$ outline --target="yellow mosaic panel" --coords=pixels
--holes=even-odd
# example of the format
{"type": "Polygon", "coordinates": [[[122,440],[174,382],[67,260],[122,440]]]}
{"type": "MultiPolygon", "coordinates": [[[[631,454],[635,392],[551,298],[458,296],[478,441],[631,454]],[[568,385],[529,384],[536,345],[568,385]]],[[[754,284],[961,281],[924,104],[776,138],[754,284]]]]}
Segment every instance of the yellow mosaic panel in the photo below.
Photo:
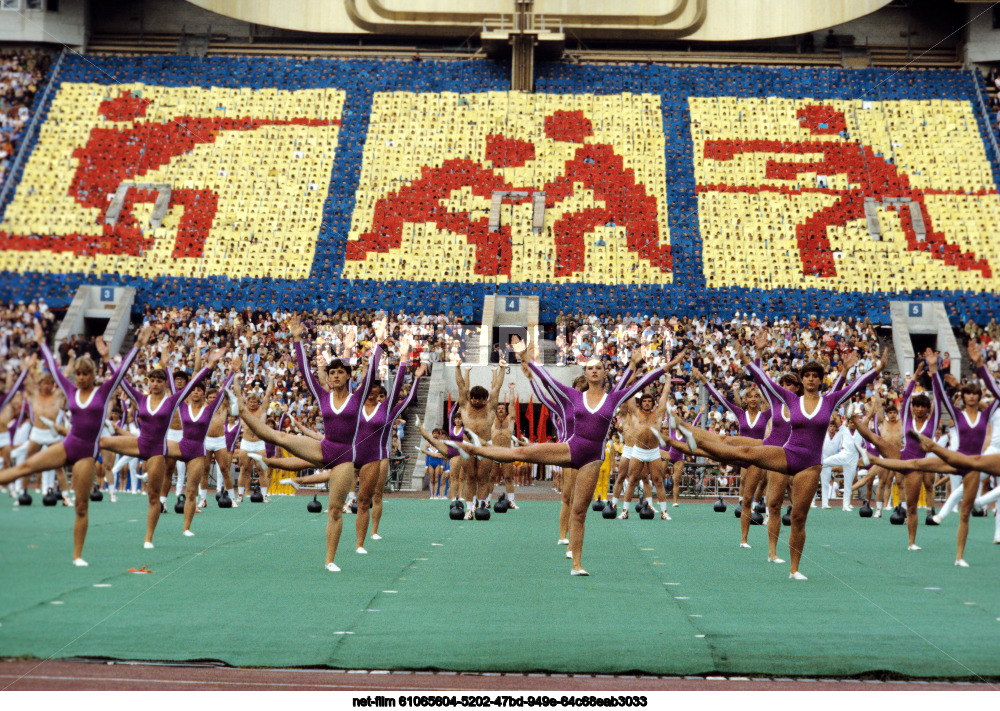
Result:
{"type": "Polygon", "coordinates": [[[63,83],[59,89],[13,199],[0,226],[0,269],[17,271],[117,273],[152,278],[166,276],[201,277],[205,276],[303,278],[309,276],[333,165],[345,92],[333,89],[306,90],[240,89],[63,83]],[[133,197],[115,228],[105,227],[105,215],[113,194],[121,183],[169,184],[173,192],[161,228],[150,225],[154,196],[133,197]]]}
{"type": "Polygon", "coordinates": [[[668,223],[662,108],[659,96],[624,94],[608,96],[528,94],[514,92],[452,93],[385,92],[374,95],[343,274],[347,278],[459,281],[463,282],[640,283],[666,284],[672,281],[668,223]],[[503,205],[500,211],[501,232],[490,235],[487,228],[493,189],[500,183],[532,193],[528,198],[503,205]],[[533,230],[533,194],[544,190],[550,202],[541,231],[533,230]],[[573,248],[563,253],[557,238],[569,223],[575,225],[573,248]]]}
{"type": "Polygon", "coordinates": [[[705,277],[708,287],[825,288],[843,291],[877,292],[935,288],[994,292],[1000,289],[1000,241],[993,237],[1000,220],[1000,203],[972,106],[964,101],[912,100],[886,102],[691,97],[689,103],[705,277]],[[966,261],[938,258],[914,248],[919,239],[909,214],[909,205],[894,206],[885,199],[908,199],[919,206],[927,232],[935,231],[946,250],[967,255],[966,261]],[[829,240],[826,275],[808,269],[800,246],[802,239],[822,234],[829,240]],[[874,198],[881,239],[873,237],[861,207],[865,197],[874,198]]]}

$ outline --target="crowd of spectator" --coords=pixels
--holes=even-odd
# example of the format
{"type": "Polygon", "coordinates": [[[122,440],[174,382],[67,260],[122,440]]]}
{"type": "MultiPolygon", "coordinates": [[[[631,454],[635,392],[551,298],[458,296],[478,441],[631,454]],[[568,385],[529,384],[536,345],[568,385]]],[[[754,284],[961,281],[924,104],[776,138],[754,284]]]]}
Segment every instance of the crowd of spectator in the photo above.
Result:
{"type": "Polygon", "coordinates": [[[0,53],[0,180],[5,179],[8,166],[22,137],[23,132],[30,118],[34,96],[42,84],[50,63],[51,54],[41,51],[20,51],[11,53],[0,53]]]}

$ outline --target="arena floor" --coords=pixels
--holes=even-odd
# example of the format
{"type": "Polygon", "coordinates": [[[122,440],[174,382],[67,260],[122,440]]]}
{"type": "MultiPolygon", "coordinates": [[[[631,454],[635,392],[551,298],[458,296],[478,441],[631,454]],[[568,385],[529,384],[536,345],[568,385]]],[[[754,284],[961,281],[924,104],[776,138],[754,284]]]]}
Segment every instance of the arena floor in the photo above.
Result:
{"type": "Polygon", "coordinates": [[[139,497],[121,496],[118,504],[94,503],[83,570],[70,565],[72,512],[61,507],[12,509],[6,499],[0,506],[0,657],[21,659],[0,665],[0,688],[91,688],[77,665],[26,660],[90,659],[220,663],[236,667],[304,667],[403,672],[460,672],[456,675],[417,675],[451,686],[464,672],[513,675],[542,674],[754,677],[799,679],[832,678],[957,680],[979,684],[1000,679],[997,639],[1000,632],[1000,547],[992,544],[993,518],[973,519],[966,556],[971,569],[953,567],[956,515],[939,527],[919,529],[920,553],[906,552],[905,528],[833,509],[812,511],[803,570],[808,582],[789,581],[787,565],[767,564],[764,528],[751,530],[752,550],[738,549],[738,521],[695,502],[671,510],[673,521],[607,521],[590,514],[584,560],[590,578],[571,578],[563,547],[555,545],[557,501],[525,500],[519,509],[483,522],[453,522],[447,518],[447,502],[395,497],[387,499],[382,541],[368,541],[369,556],[354,554],[353,516],[347,516],[335,575],[323,570],[325,516],[307,514],[305,497],[284,498],[225,512],[212,505],[195,519],[196,538],[182,538],[179,515],[162,517],[154,551],[141,548],[145,503],[139,497]]]}

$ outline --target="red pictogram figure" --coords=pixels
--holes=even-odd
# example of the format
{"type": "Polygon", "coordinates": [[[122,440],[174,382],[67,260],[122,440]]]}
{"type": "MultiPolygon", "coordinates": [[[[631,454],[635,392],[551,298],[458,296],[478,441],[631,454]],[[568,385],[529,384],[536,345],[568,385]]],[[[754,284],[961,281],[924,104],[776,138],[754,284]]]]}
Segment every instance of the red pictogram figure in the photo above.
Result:
{"type": "MultiPolygon", "coordinates": [[[[944,233],[933,230],[931,218],[925,203],[924,194],[966,194],[958,191],[916,189],[911,187],[908,175],[875,153],[872,148],[857,141],[846,140],[789,142],[765,140],[710,140],[705,143],[704,158],[722,161],[730,160],[737,154],[758,152],[781,154],[823,154],[822,160],[804,162],[782,161],[774,158],[767,160],[766,177],[777,179],[793,179],[803,172],[821,175],[846,175],[853,187],[846,190],[823,188],[794,188],[758,185],[752,192],[779,192],[783,194],[824,193],[840,196],[834,204],[816,211],[804,222],[796,226],[796,235],[804,274],[825,277],[837,276],[827,232],[829,226],[844,226],[851,221],[864,218],[864,201],[867,196],[881,201],[885,198],[908,198],[919,206],[926,232],[926,241],[919,241],[908,209],[899,209],[900,221],[910,251],[926,251],[963,271],[978,270],[988,279],[992,269],[986,259],[977,260],[973,252],[960,253],[958,245],[948,243],[944,233]]],[[[797,112],[798,120],[814,135],[836,135],[847,130],[845,114],[826,105],[808,105],[797,112]]],[[[733,191],[733,186],[698,186],[698,191],[733,191]]]]}
{"type": "MultiPolygon", "coordinates": [[[[544,119],[546,135],[556,141],[582,144],[566,164],[563,174],[541,188],[546,194],[546,209],[554,209],[558,203],[575,194],[577,182],[594,193],[595,200],[605,203],[574,213],[564,213],[554,222],[554,237],[556,245],[556,276],[563,277],[582,271],[585,265],[584,235],[601,225],[625,226],[627,247],[665,273],[672,269],[671,247],[659,243],[656,197],[646,193],[645,186],[636,182],[633,169],[624,169],[623,159],[610,144],[585,144],[583,139],[593,135],[592,125],[582,111],[557,111],[544,119]]],[[[371,229],[347,245],[347,260],[363,260],[369,252],[385,252],[401,245],[403,225],[408,222],[432,222],[439,228],[465,235],[476,248],[475,274],[492,275],[511,275],[510,226],[503,225],[499,233],[489,233],[488,216],[473,219],[468,212],[451,212],[441,204],[455,191],[468,186],[474,195],[489,199],[494,191],[523,191],[529,194],[520,201],[528,201],[536,190],[532,187],[516,188],[507,183],[491,168],[470,160],[448,159],[439,168],[423,167],[419,179],[377,201],[371,229]]],[[[486,141],[485,160],[492,162],[494,167],[521,166],[536,157],[533,143],[491,134],[486,141]]]]}
{"type": "MultiPolygon", "coordinates": [[[[289,120],[237,118],[180,117],[161,123],[139,121],[146,116],[150,101],[123,91],[119,96],[101,103],[99,113],[109,120],[120,122],[129,121],[133,126],[125,128],[93,128],[86,144],[73,150],[73,157],[79,161],[68,192],[82,207],[99,209],[101,222],[108,205],[108,195],[114,193],[124,181],[137,181],[148,172],[169,164],[172,159],[189,152],[198,145],[212,143],[222,131],[252,131],[268,125],[339,125],[339,120],[296,118],[289,120]]],[[[71,252],[81,255],[112,254],[136,256],[152,245],[153,238],[144,236],[140,225],[131,212],[136,204],[155,201],[157,194],[154,190],[129,188],[116,225],[103,225],[103,235],[98,237],[78,233],[31,238],[0,233],[0,249],[26,249],[71,252]]],[[[170,204],[184,206],[173,253],[174,258],[201,256],[217,210],[218,196],[212,189],[171,189],[170,204]]]]}

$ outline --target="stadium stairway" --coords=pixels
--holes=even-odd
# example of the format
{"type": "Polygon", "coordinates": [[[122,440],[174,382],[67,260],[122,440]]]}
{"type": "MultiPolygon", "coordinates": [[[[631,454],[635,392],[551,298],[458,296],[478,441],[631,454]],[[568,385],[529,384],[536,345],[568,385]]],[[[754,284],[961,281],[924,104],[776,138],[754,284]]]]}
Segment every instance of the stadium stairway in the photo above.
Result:
{"type": "Polygon", "coordinates": [[[418,491],[422,489],[423,483],[422,473],[424,468],[423,461],[423,455],[415,455],[415,447],[422,448],[423,444],[422,438],[414,422],[416,413],[423,413],[426,408],[431,378],[423,378],[418,385],[417,393],[414,400],[403,416],[407,420],[404,430],[404,438],[402,442],[402,451],[407,460],[403,475],[402,490],[418,491]],[[421,476],[414,476],[418,462],[420,466],[421,476]]]}

